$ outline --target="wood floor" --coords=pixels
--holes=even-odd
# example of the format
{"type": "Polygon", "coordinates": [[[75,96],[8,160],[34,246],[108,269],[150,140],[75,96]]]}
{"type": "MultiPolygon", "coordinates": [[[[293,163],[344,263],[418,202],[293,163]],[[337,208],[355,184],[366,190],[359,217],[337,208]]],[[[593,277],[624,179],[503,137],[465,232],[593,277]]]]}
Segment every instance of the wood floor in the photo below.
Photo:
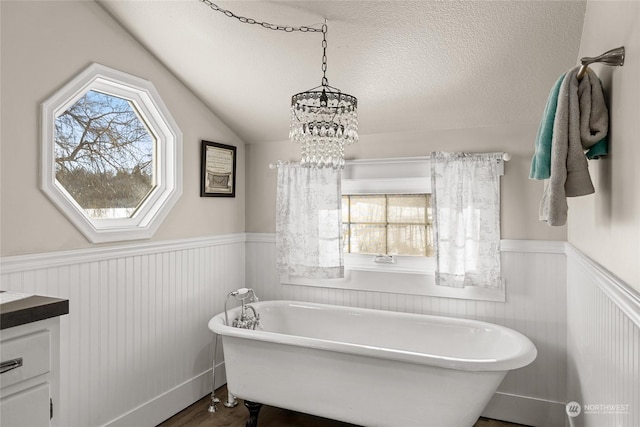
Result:
{"type": "MultiPolygon", "coordinates": [[[[217,405],[217,410],[214,414],[207,411],[210,404],[210,396],[205,397],[157,426],[159,427],[244,427],[248,417],[248,411],[243,404],[242,400],[238,399],[238,405],[233,408],[227,408],[221,403],[226,400],[227,394],[226,385],[216,390],[216,395],[222,402],[217,405]]],[[[260,411],[258,420],[259,427],[357,427],[351,424],[264,405],[260,411]]],[[[524,427],[522,425],[483,418],[480,418],[473,427],[524,427]]]]}

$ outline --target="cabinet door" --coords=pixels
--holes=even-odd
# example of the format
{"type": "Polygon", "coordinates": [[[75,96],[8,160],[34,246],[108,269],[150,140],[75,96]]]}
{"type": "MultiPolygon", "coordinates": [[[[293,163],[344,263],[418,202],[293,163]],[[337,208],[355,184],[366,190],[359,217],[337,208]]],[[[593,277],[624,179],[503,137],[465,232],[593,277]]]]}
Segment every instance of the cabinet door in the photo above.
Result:
{"type": "Polygon", "coordinates": [[[0,425],[3,427],[34,427],[49,426],[50,414],[50,405],[49,400],[50,392],[48,383],[44,383],[28,389],[15,393],[0,400],[0,425]]]}

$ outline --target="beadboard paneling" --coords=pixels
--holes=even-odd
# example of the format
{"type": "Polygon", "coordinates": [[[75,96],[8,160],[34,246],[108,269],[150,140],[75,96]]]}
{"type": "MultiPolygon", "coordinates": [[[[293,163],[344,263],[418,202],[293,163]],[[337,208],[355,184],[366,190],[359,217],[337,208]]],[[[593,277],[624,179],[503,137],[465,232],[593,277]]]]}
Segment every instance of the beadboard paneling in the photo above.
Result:
{"type": "MultiPolygon", "coordinates": [[[[566,394],[566,260],[564,252],[564,242],[504,241],[502,257],[503,275],[507,284],[507,302],[477,301],[329,288],[291,285],[281,285],[275,268],[275,239],[269,234],[250,234],[247,238],[247,285],[255,289],[260,298],[270,300],[275,299],[296,300],[407,312],[475,319],[503,325],[523,333],[533,341],[538,351],[538,358],[529,366],[509,373],[499,388],[499,396],[489,406],[485,415],[530,425],[564,425],[564,405],[566,394]],[[515,400],[526,401],[515,414],[505,410],[515,400]],[[530,402],[529,409],[525,408],[526,402],[530,402]]],[[[400,276],[385,272],[391,280],[400,280],[400,276]]]]}
{"type": "MultiPolygon", "coordinates": [[[[563,242],[503,241],[503,270],[507,285],[507,303],[457,300],[444,298],[287,285],[280,285],[275,269],[275,240],[271,234],[248,234],[238,234],[195,239],[1,258],[1,289],[69,298],[71,313],[61,318],[61,426],[123,425],[154,425],[211,391],[212,336],[205,326],[212,315],[222,311],[226,293],[243,286],[253,287],[262,299],[288,299],[478,319],[508,326],[530,336],[538,349],[538,359],[529,367],[509,373],[484,415],[540,426],[565,425],[564,401],[574,400],[584,404],[630,404],[628,413],[581,416],[571,420],[576,426],[640,425],[640,331],[640,304],[637,295],[570,246],[568,250],[568,272],[563,242]]],[[[224,380],[223,372],[216,372],[216,384],[224,380]]]]}
{"type": "Polygon", "coordinates": [[[568,302],[567,306],[568,320],[568,400],[580,404],[582,409],[578,416],[569,418],[570,426],[592,427],[640,426],[640,295],[603,268],[572,247],[568,245],[568,302]],[[615,409],[601,405],[622,405],[615,409]]]}
{"type": "Polygon", "coordinates": [[[66,298],[70,301],[70,314],[61,317],[61,339],[60,402],[60,426],[137,425],[155,425],[197,400],[211,390],[212,335],[207,326],[209,318],[223,310],[225,294],[244,285],[244,234],[237,234],[150,244],[146,243],[96,249],[2,258],[1,289],[66,298]]]}

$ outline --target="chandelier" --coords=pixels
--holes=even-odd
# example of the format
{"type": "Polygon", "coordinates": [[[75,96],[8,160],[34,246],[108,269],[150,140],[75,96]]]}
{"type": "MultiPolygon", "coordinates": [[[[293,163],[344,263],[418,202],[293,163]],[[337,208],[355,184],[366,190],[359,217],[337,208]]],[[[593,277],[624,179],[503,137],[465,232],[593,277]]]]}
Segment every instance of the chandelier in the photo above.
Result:
{"type": "Polygon", "coordinates": [[[305,167],[342,169],[345,165],[344,154],[344,146],[358,142],[357,98],[329,85],[326,75],[327,65],[327,58],[326,54],[327,44],[326,38],[327,30],[326,19],[321,29],[305,26],[296,27],[276,25],[236,15],[232,12],[221,8],[209,0],[200,0],[212,9],[239,20],[243,23],[259,25],[268,29],[289,32],[323,32],[322,76],[321,85],[303,92],[293,95],[291,99],[291,111],[289,139],[301,144],[301,165],[305,167]]]}
{"type": "Polygon", "coordinates": [[[321,85],[303,92],[293,95],[291,101],[291,117],[289,139],[301,144],[301,165],[305,167],[320,168],[330,167],[336,169],[341,169],[345,166],[344,153],[344,146],[358,141],[357,98],[329,85],[326,77],[327,63],[326,49],[327,45],[326,37],[327,31],[326,20],[322,27],[323,38],[322,45],[323,49],[322,66],[323,75],[321,85]]]}

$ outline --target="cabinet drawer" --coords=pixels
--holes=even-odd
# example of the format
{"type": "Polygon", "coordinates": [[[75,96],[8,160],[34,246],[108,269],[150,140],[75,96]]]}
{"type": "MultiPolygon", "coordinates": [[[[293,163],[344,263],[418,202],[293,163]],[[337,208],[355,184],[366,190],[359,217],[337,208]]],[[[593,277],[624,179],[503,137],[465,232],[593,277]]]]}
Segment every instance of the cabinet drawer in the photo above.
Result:
{"type": "Polygon", "coordinates": [[[50,425],[50,416],[49,401],[50,391],[48,382],[20,392],[7,397],[0,400],[0,424],[3,427],[44,427],[50,425]]]}
{"type": "Polygon", "coordinates": [[[22,359],[22,365],[0,374],[0,385],[3,388],[48,372],[50,371],[50,334],[48,330],[43,330],[34,333],[11,339],[5,340],[0,343],[0,362],[8,362],[14,360],[22,359]]]}

